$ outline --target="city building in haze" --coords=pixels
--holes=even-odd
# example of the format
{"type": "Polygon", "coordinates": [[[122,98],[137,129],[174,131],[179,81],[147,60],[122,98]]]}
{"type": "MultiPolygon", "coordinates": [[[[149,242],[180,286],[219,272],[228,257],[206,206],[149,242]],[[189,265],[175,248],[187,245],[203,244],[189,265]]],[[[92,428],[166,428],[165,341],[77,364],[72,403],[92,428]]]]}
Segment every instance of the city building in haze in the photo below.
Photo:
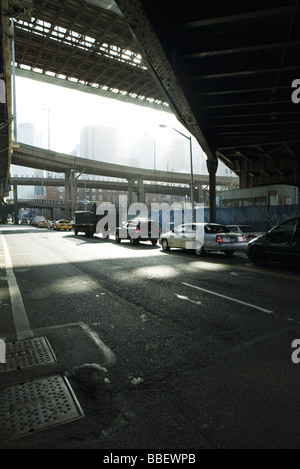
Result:
{"type": "Polygon", "coordinates": [[[93,126],[86,126],[82,128],[80,139],[80,155],[81,157],[98,161],[110,163],[116,163],[116,131],[114,128],[101,126],[93,126]]]}
{"type": "MultiPolygon", "coordinates": [[[[43,136],[41,132],[36,131],[34,124],[27,122],[18,125],[17,130],[17,134],[18,142],[39,147],[43,147],[43,136]]],[[[44,195],[44,188],[41,186],[18,186],[18,199],[32,199],[38,196],[40,197],[44,195]]],[[[18,177],[40,177],[44,176],[44,171],[37,169],[15,165],[11,165],[11,175],[18,177]]]]}
{"type": "Polygon", "coordinates": [[[147,135],[144,135],[137,137],[132,146],[131,152],[131,156],[130,165],[134,167],[137,167],[145,169],[157,169],[155,163],[155,143],[153,138],[147,135]]]}

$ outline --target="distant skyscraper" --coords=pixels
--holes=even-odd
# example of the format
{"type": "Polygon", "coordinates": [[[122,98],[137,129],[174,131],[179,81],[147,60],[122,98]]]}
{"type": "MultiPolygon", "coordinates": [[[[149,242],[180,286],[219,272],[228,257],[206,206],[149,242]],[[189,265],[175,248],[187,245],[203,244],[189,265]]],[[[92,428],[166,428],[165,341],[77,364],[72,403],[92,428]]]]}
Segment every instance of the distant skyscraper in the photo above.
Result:
{"type": "Polygon", "coordinates": [[[154,142],[153,138],[148,136],[144,135],[137,138],[133,146],[131,153],[131,162],[132,166],[139,167],[145,169],[155,169],[155,160],[154,162],[155,157],[154,142]]]}
{"type": "MultiPolygon", "coordinates": [[[[31,123],[22,123],[18,125],[17,133],[18,135],[18,142],[39,147],[43,146],[42,145],[42,133],[35,130],[35,126],[31,123]]],[[[44,171],[27,167],[12,165],[11,168],[11,176],[28,177],[34,177],[32,176],[42,177],[44,171]]],[[[39,186],[18,186],[18,198],[23,199],[33,198],[37,195],[42,195],[43,191],[43,188],[39,186]]]]}
{"type": "Polygon", "coordinates": [[[93,159],[93,160],[111,163],[115,163],[116,155],[116,140],[115,129],[113,128],[101,126],[87,126],[82,129],[81,133],[80,142],[80,156],[84,158],[93,159]]]}
{"type": "Polygon", "coordinates": [[[190,155],[189,151],[189,142],[182,138],[173,140],[170,148],[168,156],[169,166],[168,170],[173,170],[177,172],[189,172],[189,160],[190,162],[189,155],[190,155]]]}

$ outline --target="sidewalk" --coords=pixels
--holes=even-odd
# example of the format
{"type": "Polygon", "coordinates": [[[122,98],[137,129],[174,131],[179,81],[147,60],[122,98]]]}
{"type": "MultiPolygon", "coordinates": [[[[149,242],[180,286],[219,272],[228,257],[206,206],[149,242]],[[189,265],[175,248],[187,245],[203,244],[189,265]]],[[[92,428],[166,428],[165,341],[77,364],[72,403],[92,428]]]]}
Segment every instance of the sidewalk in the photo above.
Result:
{"type": "MultiPolygon", "coordinates": [[[[108,370],[114,363],[113,353],[101,342],[98,336],[82,323],[51,327],[45,330],[34,331],[34,338],[18,341],[6,341],[6,364],[0,363],[0,448],[11,448],[78,447],[78,442],[84,439],[86,420],[81,404],[83,400],[87,409],[87,398],[95,393],[96,389],[101,399],[96,399],[96,404],[100,404],[102,409],[107,413],[105,421],[100,422],[104,429],[117,415],[111,408],[104,409],[109,400],[109,385],[108,370]],[[76,390],[74,391],[71,382],[75,383],[76,390]]],[[[93,399],[95,406],[95,395],[93,399]]]]}

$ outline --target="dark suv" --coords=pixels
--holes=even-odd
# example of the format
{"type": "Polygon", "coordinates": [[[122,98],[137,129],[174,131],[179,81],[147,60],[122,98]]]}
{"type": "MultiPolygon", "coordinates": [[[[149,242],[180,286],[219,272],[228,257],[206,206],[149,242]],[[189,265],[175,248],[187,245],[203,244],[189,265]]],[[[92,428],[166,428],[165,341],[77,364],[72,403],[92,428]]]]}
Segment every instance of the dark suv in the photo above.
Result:
{"type": "Polygon", "coordinates": [[[129,239],[131,244],[137,244],[141,241],[151,241],[152,245],[156,245],[159,239],[160,233],[159,225],[156,220],[141,218],[134,218],[134,219],[124,222],[122,226],[116,228],[116,242],[119,243],[123,240],[129,239]]]}

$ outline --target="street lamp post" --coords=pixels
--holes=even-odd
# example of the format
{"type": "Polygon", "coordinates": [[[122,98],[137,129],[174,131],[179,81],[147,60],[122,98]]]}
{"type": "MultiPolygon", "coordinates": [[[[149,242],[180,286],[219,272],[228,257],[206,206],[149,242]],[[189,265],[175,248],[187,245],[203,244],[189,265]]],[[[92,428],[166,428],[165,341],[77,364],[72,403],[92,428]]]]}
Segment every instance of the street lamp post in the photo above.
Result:
{"type": "Polygon", "coordinates": [[[164,128],[168,127],[172,129],[181,135],[189,140],[190,150],[190,167],[191,181],[190,194],[190,198],[192,209],[192,222],[196,221],[195,220],[194,209],[194,190],[193,185],[194,187],[193,180],[193,166],[192,147],[192,136],[188,136],[183,133],[175,128],[172,127],[167,125],[162,124],[158,125],[162,128],[164,128]]]}

